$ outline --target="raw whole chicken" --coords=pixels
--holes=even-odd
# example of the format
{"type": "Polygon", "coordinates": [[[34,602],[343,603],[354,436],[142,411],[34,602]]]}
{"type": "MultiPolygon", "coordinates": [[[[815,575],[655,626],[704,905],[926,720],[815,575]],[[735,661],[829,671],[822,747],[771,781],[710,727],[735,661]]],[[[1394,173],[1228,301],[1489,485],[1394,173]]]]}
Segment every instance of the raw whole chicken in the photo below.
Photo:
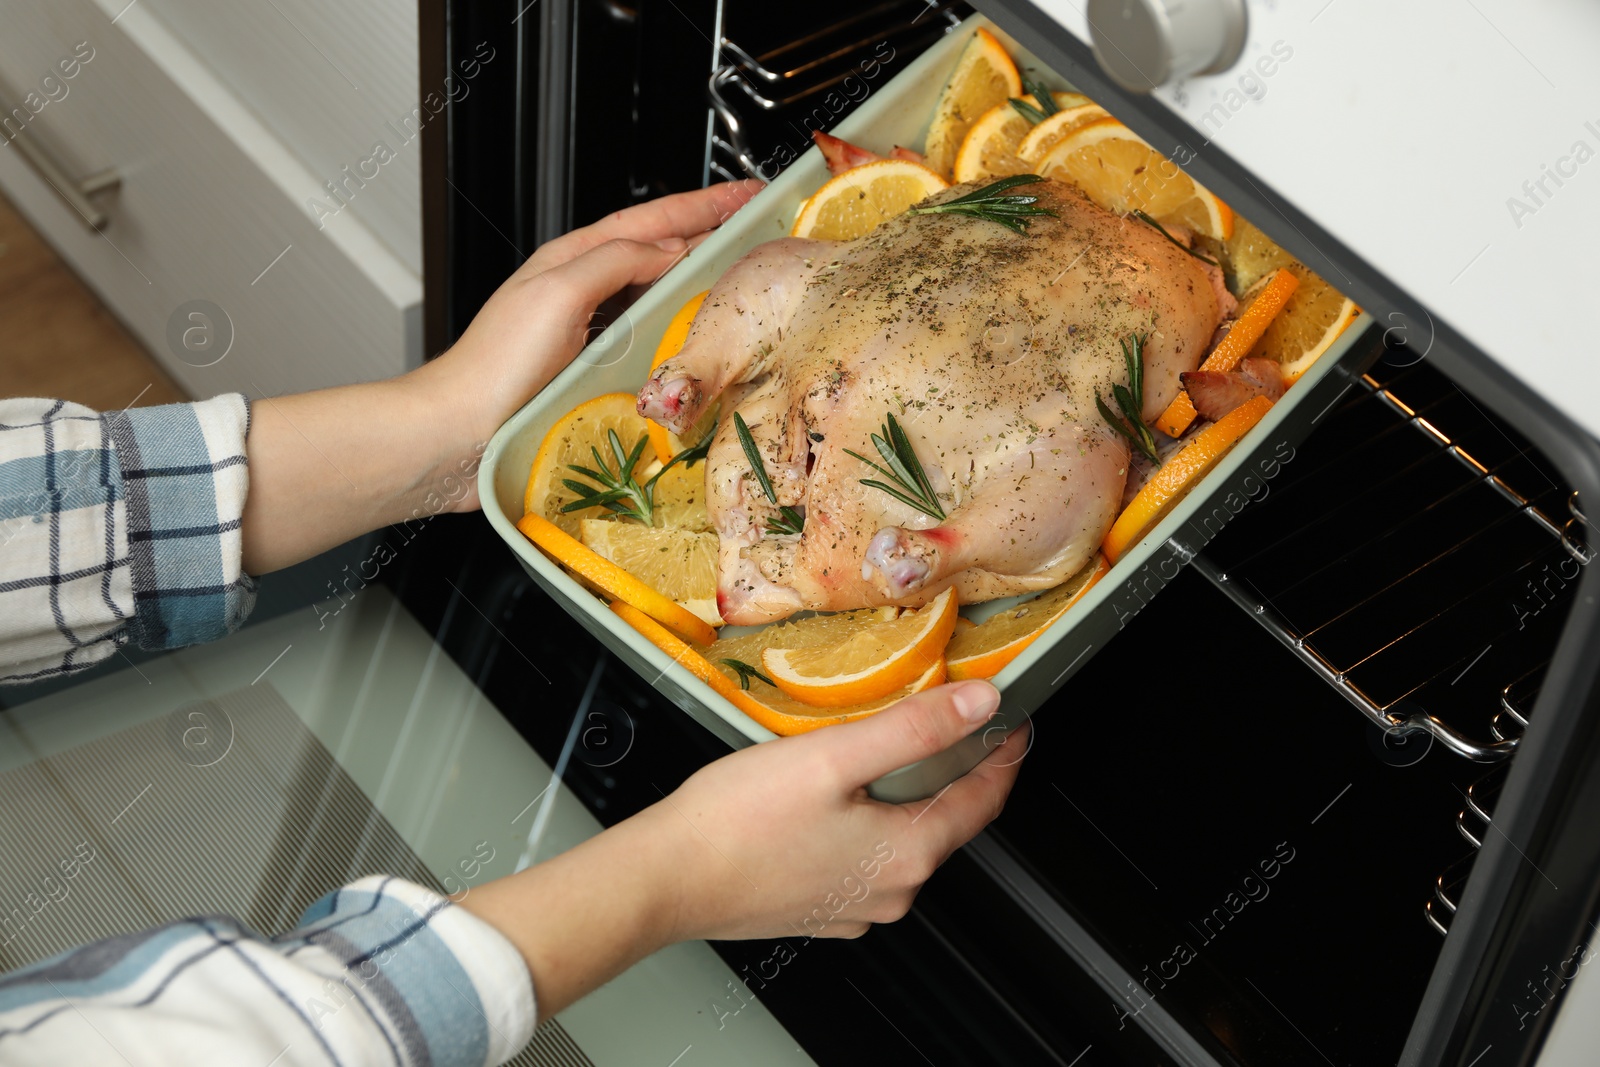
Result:
{"type": "MultiPolygon", "coordinates": [[[[898,216],[859,240],[845,243],[788,238],[763,243],[734,264],[710,291],[679,354],[659,366],[639,394],[638,411],[681,434],[719,398],[722,412],[706,462],[709,510],[720,540],[718,605],[724,620],[734,624],[763,624],[805,609],[840,610],[880,604],[920,605],[953,583],[963,604],[1052,587],[1089,562],[1117,514],[1129,465],[1129,448],[1096,411],[1096,395],[1111,399],[1113,383],[1128,384],[1122,343],[1143,335],[1144,419],[1151,422],[1179,394],[1181,373],[1195,369],[1234,303],[1218,272],[1142,221],[1110,214],[1067,185],[1043,181],[1024,190],[1057,215],[1032,218],[1024,235],[993,221],[955,213],[898,216]],[[848,450],[879,460],[870,436],[881,433],[890,413],[903,425],[946,517],[942,522],[863,482],[878,474],[848,450]],[[769,502],[735,431],[735,409],[748,426],[778,500],[769,502]],[[767,527],[783,505],[804,516],[801,535],[775,535],[767,527]]],[[[976,187],[958,184],[923,205],[955,198],[976,187]]]]}

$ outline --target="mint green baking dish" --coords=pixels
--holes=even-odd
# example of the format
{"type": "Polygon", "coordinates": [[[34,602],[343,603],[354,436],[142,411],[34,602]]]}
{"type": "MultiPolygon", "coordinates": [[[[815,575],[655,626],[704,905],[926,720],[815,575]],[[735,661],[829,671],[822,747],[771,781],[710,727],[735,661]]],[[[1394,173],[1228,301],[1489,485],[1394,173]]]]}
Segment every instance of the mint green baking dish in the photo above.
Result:
{"type": "MultiPolygon", "coordinates": [[[[666,275],[493,436],[478,475],[484,513],[528,573],[576,620],[662,694],[735,749],[775,737],[628,626],[517,531],[526,482],[539,442],[557,419],[578,404],[606,392],[635,392],[645,380],[656,344],[674,313],[690,296],[709,288],[734,261],[761,242],[787,235],[800,204],[830,177],[818,150],[810,148],[715,234],[666,275]]],[[[873,784],[872,794],[898,803],[931,795],[976,765],[1006,734],[1068,681],[1237,511],[1294,456],[1294,447],[1338,398],[1375,346],[1362,342],[1372,321],[1364,314],[1217,467],[1055,625],[994,679],[1004,696],[995,724],[945,753],[891,773],[873,784]]],[[[942,83],[973,28],[986,25],[1004,43],[1023,71],[1059,89],[1071,87],[982,16],[974,16],[880,88],[831,133],[873,149],[921,144],[942,83]]],[[[977,621],[1011,601],[1007,600],[962,609],[977,621]]]]}

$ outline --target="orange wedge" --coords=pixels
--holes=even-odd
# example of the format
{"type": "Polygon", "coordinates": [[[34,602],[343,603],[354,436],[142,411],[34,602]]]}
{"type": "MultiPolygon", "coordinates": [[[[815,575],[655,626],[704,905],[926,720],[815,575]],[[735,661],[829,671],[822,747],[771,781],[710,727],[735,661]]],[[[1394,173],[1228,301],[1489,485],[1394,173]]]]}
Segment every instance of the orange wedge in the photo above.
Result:
{"type": "Polygon", "coordinates": [[[1002,45],[987,29],[979,28],[960,56],[956,66],[942,92],[929,127],[924,149],[926,164],[940,176],[951,176],[960,147],[973,123],[997,106],[1022,95],[1020,73],[1002,45]]]}
{"type": "MultiPolygon", "coordinates": [[[[910,694],[944,683],[945,665],[942,657],[909,686],[875,702],[843,708],[821,709],[796,701],[756,677],[749,678],[749,690],[742,689],[737,679],[739,673],[720,662],[714,665],[701,652],[631,605],[619,601],[611,603],[612,610],[644,636],[747,715],[776,734],[787,736],[865,717],[890,706],[910,694]]],[[[749,637],[720,642],[716,651],[734,651],[736,643],[751,641],[749,637]]],[[[737,654],[725,658],[744,660],[737,654]]]]}
{"type": "Polygon", "coordinates": [[[1101,550],[1111,563],[1115,563],[1175,506],[1199,480],[1215,466],[1248,431],[1254,427],[1272,406],[1272,400],[1256,395],[1220,420],[1204,428],[1186,445],[1163,464],[1118,517],[1102,543],[1101,550]]]}
{"type": "MultiPolygon", "coordinates": [[[[1007,101],[988,109],[970,128],[962,141],[953,166],[953,181],[960,182],[992,179],[1028,172],[1028,166],[1018,148],[1033,132],[1061,114],[1053,115],[1038,126],[1034,126],[1007,101]]],[[[1052,97],[1058,109],[1077,111],[1090,103],[1081,94],[1066,92],[1052,92],[1052,97]]],[[[1034,103],[1032,95],[1023,99],[1034,103]]]]}
{"type": "MultiPolygon", "coordinates": [[[[573,537],[577,537],[582,519],[603,517],[610,513],[598,506],[562,515],[560,508],[578,498],[577,494],[563,484],[564,479],[584,480],[568,469],[568,463],[593,467],[592,447],[609,459],[612,455],[606,431],[615,429],[625,449],[631,449],[647,429],[647,420],[637,414],[634,395],[613,392],[583,403],[562,417],[545,436],[532,465],[524,499],[524,512],[545,518],[573,537]]],[[[635,475],[640,476],[655,458],[647,448],[635,467],[635,475]]]]}
{"type": "MultiPolygon", "coordinates": [[[[1289,301],[1300,285],[1300,280],[1291,270],[1281,268],[1259,282],[1254,292],[1246,294],[1245,306],[1225,335],[1198,368],[1203,371],[1231,371],[1250,351],[1289,301]]],[[[1179,394],[1153,424],[1163,432],[1175,438],[1181,436],[1198,416],[1187,390],[1179,394]]]]}
{"type": "Polygon", "coordinates": [[[928,167],[905,160],[885,159],[857,166],[827,182],[806,202],[791,232],[792,236],[844,241],[865,236],[883,222],[898,215],[927,197],[948,187],[948,183],[928,167]]]}
{"type": "MultiPolygon", "coordinates": [[[[646,420],[648,434],[657,458],[664,464],[679,452],[700,442],[716,426],[718,405],[713,404],[682,438],[651,420],[646,420]]],[[[656,349],[650,367],[651,374],[662,363],[676,355],[684,345],[696,314],[710,291],[704,291],[690,298],[676,313],[668,325],[656,349]]]]}
{"type": "Polygon", "coordinates": [[[953,588],[945,590],[921,610],[905,613],[895,620],[866,627],[841,642],[809,648],[766,648],[761,655],[761,669],[784,693],[804,703],[820,707],[843,707],[877,700],[913,683],[941,658],[954,630],[958,604],[953,588]]]}
{"type": "Polygon", "coordinates": [[[1077,184],[1097,205],[1121,215],[1140,209],[1164,223],[1182,225],[1197,233],[1222,240],[1233,232],[1233,211],[1115,118],[1107,117],[1094,120],[1064,135],[1033,169],[1042,176],[1077,184]]]}
{"type": "Polygon", "coordinates": [[[1097,554],[1091,562],[1066,582],[1032,599],[990,617],[982,623],[956,632],[946,649],[947,677],[953,681],[974,678],[990,678],[997,674],[1070,609],[1111,568],[1104,556],[1097,554]]]}
{"type": "Polygon", "coordinates": [[[529,512],[518,521],[517,528],[536,545],[568,569],[604,593],[608,598],[625,601],[674,631],[699,644],[712,644],[716,639],[716,630],[684,607],[617,565],[602,557],[541,516],[529,512]]]}
{"type": "Polygon", "coordinates": [[[1109,116],[1103,108],[1084,98],[1072,106],[1063,105],[1063,109],[1032,128],[1017,146],[1017,154],[1028,168],[1046,156],[1068,135],[1091,122],[1109,116]]]}

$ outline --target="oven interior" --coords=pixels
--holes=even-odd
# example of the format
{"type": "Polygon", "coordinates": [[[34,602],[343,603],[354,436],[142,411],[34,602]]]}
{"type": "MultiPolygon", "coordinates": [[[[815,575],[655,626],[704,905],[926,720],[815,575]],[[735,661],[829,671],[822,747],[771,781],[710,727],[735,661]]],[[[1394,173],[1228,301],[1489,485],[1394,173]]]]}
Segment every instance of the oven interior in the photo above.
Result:
{"type": "MultiPolygon", "coordinates": [[[[1581,504],[1552,461],[1399,337],[1369,329],[1362,370],[1310,437],[1261,480],[1250,501],[1066,688],[1035,714],[1037,738],[1006,813],[930,883],[909,920],[858,943],[796,943],[796,962],[752,988],[820,1062],[851,1063],[873,1053],[904,1061],[908,1044],[940,1063],[1071,1063],[1089,1045],[1133,1063],[1174,1056],[1174,1031],[1219,1063],[1388,1062],[1400,1057],[1533,706],[1590,555],[1581,504]]],[[[798,16],[739,0],[547,0],[513,35],[519,61],[502,94],[482,93],[453,115],[449,227],[446,317],[453,335],[518,259],[555,230],[647,197],[724,178],[769,175],[851,107],[971,11],[962,4],[892,0],[867,6],[827,0],[798,16]],[[565,40],[570,61],[556,84],[535,60],[565,40]],[[560,145],[527,133],[538,116],[569,131],[560,145]],[[554,185],[566,191],[553,209],[529,191],[554,185]]],[[[550,634],[551,604],[492,546],[462,524],[442,524],[438,536],[464,555],[459,584],[513,641],[570,644],[571,677],[529,685],[523,665],[477,634],[448,591],[412,589],[410,602],[551,762],[571,743],[567,710],[602,651],[579,632],[550,634]]],[[[644,758],[569,763],[568,782],[605,821],[626,817],[722,748],[619,664],[609,664],[596,705],[644,758]]],[[[719,944],[734,969],[763,976],[771,944],[719,944]]],[[[474,40],[482,10],[451,11],[452,32],[474,40]]]]}

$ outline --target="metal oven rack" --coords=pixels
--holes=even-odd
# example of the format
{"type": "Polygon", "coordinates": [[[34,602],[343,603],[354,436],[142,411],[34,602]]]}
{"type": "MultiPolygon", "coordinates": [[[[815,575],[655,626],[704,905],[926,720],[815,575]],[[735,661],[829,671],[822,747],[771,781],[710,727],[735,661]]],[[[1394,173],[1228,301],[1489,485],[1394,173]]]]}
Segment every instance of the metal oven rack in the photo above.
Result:
{"type": "Polygon", "coordinates": [[[1502,761],[1514,751],[1574,591],[1578,569],[1592,559],[1577,499],[1542,456],[1425,363],[1402,368],[1379,362],[1286,467],[1283,486],[1267,485],[1264,498],[1243,512],[1222,538],[1192,560],[1201,573],[1351,703],[1393,743],[1422,734],[1458,755],[1480,762],[1502,761]]]}
{"type": "Polygon", "coordinates": [[[1382,730],[1386,744],[1421,737],[1461,757],[1496,765],[1464,790],[1455,828],[1470,849],[1436,878],[1423,917],[1439,933],[1447,933],[1478,852],[1493,829],[1492,818],[1512,754],[1522,737],[1575,589],[1578,570],[1593,558],[1579,501],[1544,457],[1426,365],[1398,367],[1382,361],[1357,379],[1350,395],[1286,467],[1286,475],[1191,564],[1382,730]]]}
{"type": "MultiPolygon", "coordinates": [[[[1478,852],[1492,829],[1493,814],[1508,772],[1508,765],[1502,762],[1463,791],[1464,805],[1455,818],[1457,831],[1472,849],[1449,867],[1435,880],[1432,897],[1424,903],[1424,916],[1429,925],[1443,936],[1447,933],[1478,852]]],[[[1517,741],[1528,725],[1528,710],[1537,694],[1539,681],[1548,665],[1548,660],[1502,688],[1499,708],[1491,721],[1491,732],[1497,740],[1517,741]]]]}
{"type": "Polygon", "coordinates": [[[961,0],[886,0],[838,18],[799,39],[782,36],[763,49],[760,28],[723,26],[719,62],[707,86],[714,116],[706,149],[706,179],[771,178],[780,166],[779,148],[796,155],[810,147],[810,129],[834,127],[869,91],[958,25],[972,10],[961,0]]]}

